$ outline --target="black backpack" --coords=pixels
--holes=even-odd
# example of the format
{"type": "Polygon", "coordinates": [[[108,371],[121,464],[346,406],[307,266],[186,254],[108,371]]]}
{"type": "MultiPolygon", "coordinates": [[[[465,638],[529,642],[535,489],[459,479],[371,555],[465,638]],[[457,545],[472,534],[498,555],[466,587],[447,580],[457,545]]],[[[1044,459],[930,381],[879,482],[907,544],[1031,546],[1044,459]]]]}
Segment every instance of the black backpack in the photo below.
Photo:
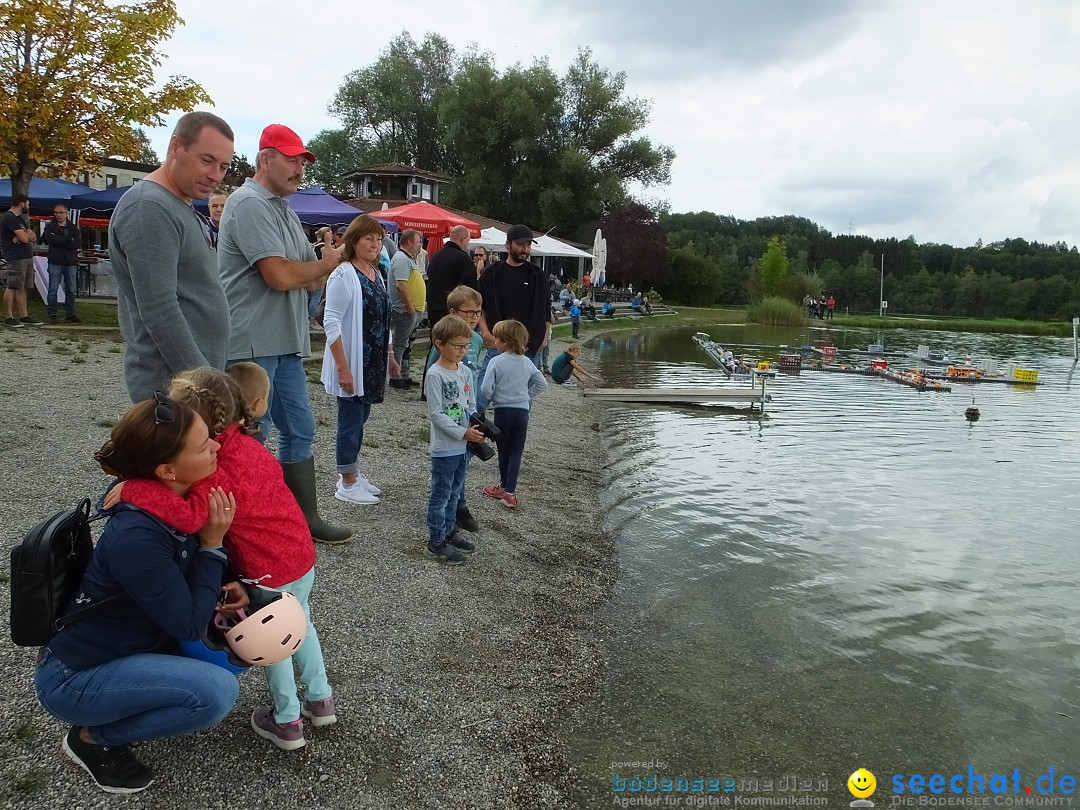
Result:
{"type": "Polygon", "coordinates": [[[86,607],[70,611],[61,617],[78,588],[93,551],[90,523],[103,516],[90,517],[91,503],[87,497],[72,509],[58,511],[34,526],[11,552],[11,591],[10,624],[13,643],[22,646],[44,646],[59,629],[97,610],[100,606],[117,598],[120,594],[114,595],[86,607]]]}

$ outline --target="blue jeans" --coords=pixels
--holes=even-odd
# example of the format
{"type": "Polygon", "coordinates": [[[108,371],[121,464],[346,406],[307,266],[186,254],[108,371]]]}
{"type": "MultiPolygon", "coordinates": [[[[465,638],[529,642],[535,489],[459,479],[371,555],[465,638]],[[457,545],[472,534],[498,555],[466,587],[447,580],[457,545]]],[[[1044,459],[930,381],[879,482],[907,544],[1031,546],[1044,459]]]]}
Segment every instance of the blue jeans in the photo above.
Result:
{"type": "Polygon", "coordinates": [[[68,318],[75,318],[75,299],[77,266],[56,264],[49,262],[48,267],[48,283],[47,308],[49,316],[55,316],[58,309],[57,292],[62,278],[65,299],[64,304],[65,312],[68,318]]]}
{"type": "MultiPolygon", "coordinates": [[[[314,566],[308,572],[295,582],[282,586],[280,590],[290,591],[301,604],[308,618],[307,634],[303,643],[290,658],[268,667],[262,667],[273,700],[275,721],[279,723],[291,722],[300,718],[300,702],[298,697],[293,667],[294,661],[306,688],[305,698],[311,702],[331,697],[332,691],[327,679],[324,660],[318,635],[310,617],[309,599],[314,580],[314,566]]],[[[259,596],[274,597],[271,591],[257,592],[253,601],[260,606],[265,603],[259,596]]]]}
{"type": "Polygon", "coordinates": [[[358,472],[358,459],[362,443],[364,426],[370,414],[371,404],[362,402],[358,397],[337,397],[338,411],[336,447],[337,472],[345,474],[354,474],[358,472]]]}
{"type": "Polygon", "coordinates": [[[277,427],[279,433],[278,456],[281,463],[293,463],[303,461],[313,456],[313,444],[316,426],[307,391],[307,378],[300,355],[282,355],[249,358],[267,372],[271,383],[268,414],[254,423],[260,431],[254,437],[265,444],[271,425],[277,427]]]}
{"type": "Polygon", "coordinates": [[[308,290],[308,316],[312,321],[318,317],[321,306],[324,293],[323,289],[317,290],[308,290]]]}
{"type": "MultiPolygon", "coordinates": [[[[487,370],[488,364],[492,358],[496,357],[499,353],[498,349],[494,348],[487,348],[482,358],[477,379],[482,383],[487,370]]],[[[478,385],[476,393],[476,401],[477,411],[481,413],[485,412],[489,406],[490,402],[483,394],[478,385]]]]}
{"type": "Polygon", "coordinates": [[[116,746],[177,736],[215,726],[231,711],[237,699],[239,689],[236,677],[221,667],[205,662],[176,655],[145,653],[123,657],[80,671],[70,670],[57,658],[48,652],[35,671],[35,690],[42,706],[54,717],[72,726],[87,726],[94,742],[101,745],[116,746]]]}
{"type": "Polygon", "coordinates": [[[439,548],[445,545],[447,537],[455,529],[457,506],[463,492],[467,465],[467,452],[460,455],[431,458],[431,490],[428,507],[429,547],[439,548]]]}

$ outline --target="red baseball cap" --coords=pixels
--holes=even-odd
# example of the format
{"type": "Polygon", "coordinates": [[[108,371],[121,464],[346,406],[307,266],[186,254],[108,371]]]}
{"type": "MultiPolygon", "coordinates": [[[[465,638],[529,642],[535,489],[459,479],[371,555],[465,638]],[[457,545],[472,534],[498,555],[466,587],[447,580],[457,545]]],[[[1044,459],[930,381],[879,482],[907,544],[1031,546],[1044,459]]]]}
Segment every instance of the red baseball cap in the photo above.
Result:
{"type": "Polygon", "coordinates": [[[300,136],[287,126],[280,124],[271,124],[264,129],[261,135],[259,143],[259,150],[267,148],[274,148],[286,156],[302,155],[310,162],[316,162],[316,156],[305,147],[300,136]]]}

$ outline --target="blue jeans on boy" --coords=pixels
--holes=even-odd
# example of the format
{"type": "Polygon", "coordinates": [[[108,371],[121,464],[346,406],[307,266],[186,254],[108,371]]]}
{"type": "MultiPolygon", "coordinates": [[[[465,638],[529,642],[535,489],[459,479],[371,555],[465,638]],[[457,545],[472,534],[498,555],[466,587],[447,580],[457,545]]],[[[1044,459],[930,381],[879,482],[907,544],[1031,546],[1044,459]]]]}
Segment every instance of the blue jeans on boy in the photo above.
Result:
{"type": "MultiPolygon", "coordinates": [[[[293,667],[294,661],[299,670],[300,677],[306,688],[305,697],[308,701],[322,700],[331,696],[332,690],[327,679],[323,654],[317,632],[311,620],[309,600],[314,580],[314,566],[299,579],[280,588],[291,592],[301,604],[308,619],[307,634],[303,643],[290,658],[270,666],[262,667],[273,700],[275,722],[286,723],[300,719],[300,707],[293,667]]],[[[271,600],[275,594],[271,591],[257,591],[253,602],[259,606],[271,600]]]]}
{"type": "Polygon", "coordinates": [[[313,456],[313,444],[315,432],[315,420],[308,397],[306,373],[300,355],[250,357],[250,361],[260,365],[268,374],[271,384],[268,414],[256,422],[260,432],[254,437],[265,444],[271,424],[279,430],[278,457],[282,463],[294,463],[304,461],[313,456]]]}
{"type": "Polygon", "coordinates": [[[57,293],[62,278],[64,293],[64,307],[66,315],[69,319],[75,317],[75,301],[77,266],[56,264],[49,262],[48,267],[48,278],[47,311],[50,316],[55,316],[58,308],[57,293]]]}
{"type": "Polygon", "coordinates": [[[428,506],[429,547],[436,549],[444,546],[449,535],[455,528],[458,504],[463,494],[467,464],[467,452],[459,455],[447,456],[432,456],[431,461],[431,490],[428,506]]]}
{"type": "Polygon", "coordinates": [[[98,745],[117,746],[192,733],[216,725],[231,711],[237,699],[239,689],[236,676],[214,664],[177,655],[144,653],[123,657],[79,671],[71,670],[47,650],[35,673],[35,691],[42,706],[53,716],[70,726],[88,726],[93,741],[98,745]]]}
{"type": "Polygon", "coordinates": [[[362,401],[356,397],[337,397],[338,407],[336,453],[337,473],[354,474],[358,472],[358,459],[362,443],[364,426],[370,414],[371,404],[362,401]]]}

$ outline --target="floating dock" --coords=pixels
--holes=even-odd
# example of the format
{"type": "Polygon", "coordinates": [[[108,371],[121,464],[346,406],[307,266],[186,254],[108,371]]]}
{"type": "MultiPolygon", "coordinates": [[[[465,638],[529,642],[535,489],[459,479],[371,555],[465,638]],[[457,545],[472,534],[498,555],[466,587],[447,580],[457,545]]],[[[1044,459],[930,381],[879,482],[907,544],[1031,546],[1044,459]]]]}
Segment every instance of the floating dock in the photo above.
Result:
{"type": "Polygon", "coordinates": [[[728,403],[749,403],[751,407],[758,405],[764,414],[765,402],[771,401],[771,395],[766,394],[763,386],[752,388],[748,387],[674,388],[626,389],[614,388],[588,388],[583,390],[585,398],[602,401],[630,403],[705,404],[728,403]]]}

